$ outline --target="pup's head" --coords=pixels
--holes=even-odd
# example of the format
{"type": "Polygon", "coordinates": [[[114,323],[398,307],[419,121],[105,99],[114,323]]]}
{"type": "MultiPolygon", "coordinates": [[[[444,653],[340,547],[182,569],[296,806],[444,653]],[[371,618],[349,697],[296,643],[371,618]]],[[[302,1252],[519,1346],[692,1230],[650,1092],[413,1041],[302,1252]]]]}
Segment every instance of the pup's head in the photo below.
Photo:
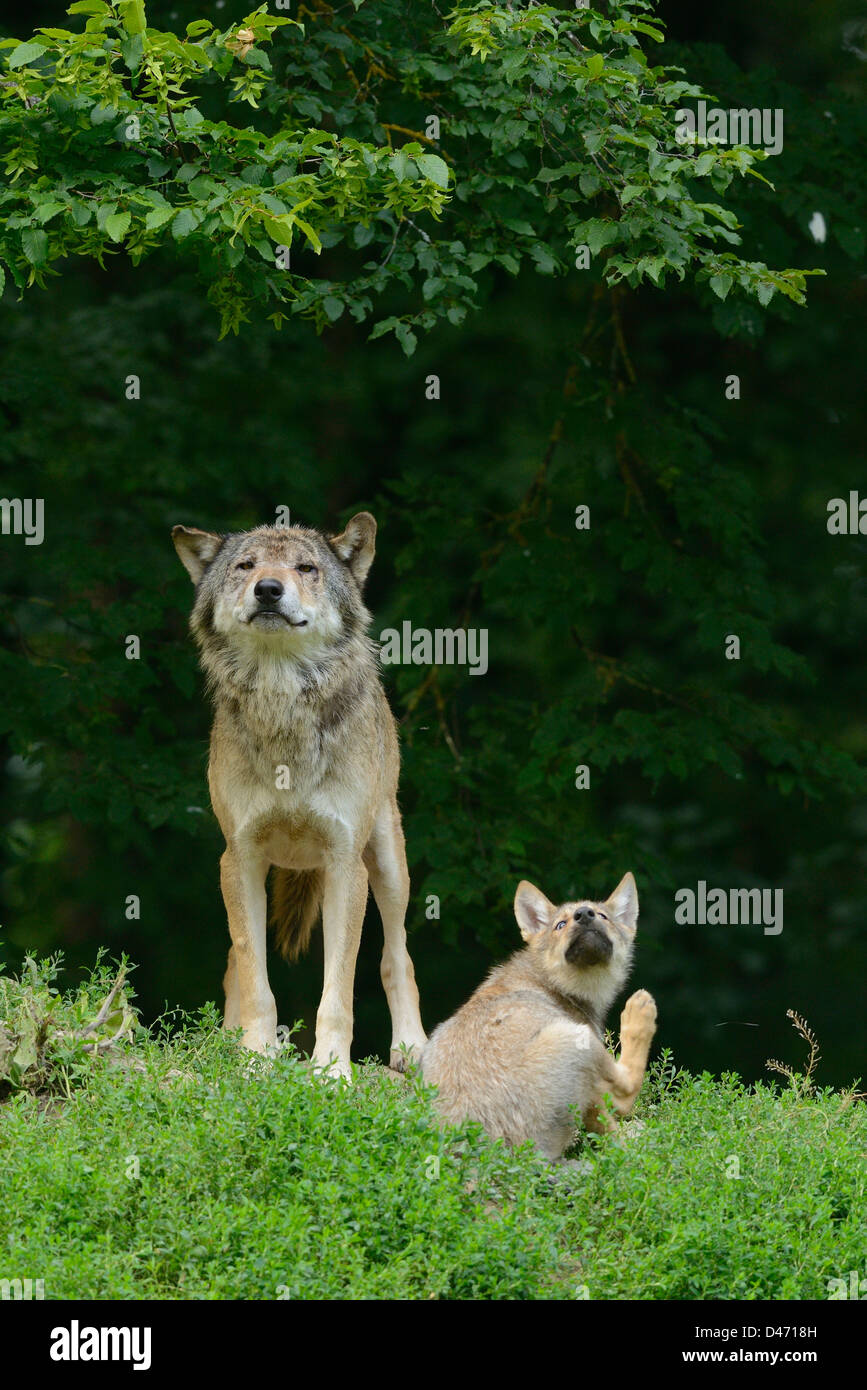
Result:
{"type": "Polygon", "coordinates": [[[548,982],[565,994],[592,1002],[602,1014],[626,979],[631,962],[638,917],[638,901],[635,881],[631,873],[627,873],[607,900],[602,902],[583,900],[556,906],[538,889],[525,880],[519,884],[515,899],[515,914],[524,940],[548,982]]]}
{"type": "Polygon", "coordinates": [[[374,556],[376,523],[371,513],[362,512],[353,517],[340,535],[329,537],[305,527],[266,527],[224,536],[178,525],[171,532],[178,555],[197,587],[191,625],[198,642],[207,649],[208,640],[254,656],[265,652],[284,657],[311,655],[364,629],[369,618],[360,595],[374,556]]]}

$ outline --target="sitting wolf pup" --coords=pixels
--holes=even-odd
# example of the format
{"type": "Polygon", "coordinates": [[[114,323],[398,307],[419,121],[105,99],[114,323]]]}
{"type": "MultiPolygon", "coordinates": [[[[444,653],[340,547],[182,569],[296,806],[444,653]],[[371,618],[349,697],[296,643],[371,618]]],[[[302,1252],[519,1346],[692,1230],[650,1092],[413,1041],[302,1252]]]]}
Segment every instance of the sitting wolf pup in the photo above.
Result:
{"type": "Polygon", "coordinates": [[[574,1139],[573,1107],[581,1114],[585,1127],[600,1134],[614,1127],[600,1109],[603,1094],[608,1091],[620,1116],[629,1115],[641,1086],[656,1025],[656,1004],[644,989],[632,994],[621,1015],[621,1055],[618,1062],[605,1049],[603,1028],[606,1011],[624,983],[630,967],[638,914],[637,885],[629,872],[605,903],[583,901],[556,907],[536,888],[522,880],[515,896],[515,914],[526,946],[493,972],[456,1014],[434,1030],[421,1056],[424,1080],[438,1087],[437,1108],[444,1121],[456,1124],[468,1118],[479,1122],[491,1136],[515,1145],[530,1139],[548,1159],[558,1159],[574,1139]]]}

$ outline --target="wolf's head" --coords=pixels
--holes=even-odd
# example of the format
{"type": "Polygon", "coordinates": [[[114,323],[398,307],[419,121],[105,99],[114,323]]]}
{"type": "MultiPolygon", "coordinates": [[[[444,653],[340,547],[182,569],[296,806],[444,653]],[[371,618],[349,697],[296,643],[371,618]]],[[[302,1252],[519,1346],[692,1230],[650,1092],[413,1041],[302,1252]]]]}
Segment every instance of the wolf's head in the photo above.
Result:
{"type": "Polygon", "coordinates": [[[547,982],[562,993],[591,1004],[600,1019],[625,981],[630,967],[638,916],[638,901],[635,880],[628,872],[605,902],[583,900],[556,906],[538,889],[525,880],[519,884],[515,899],[515,913],[521,933],[538,971],[547,982]]]}
{"type": "Polygon", "coordinates": [[[178,525],[171,532],[178,555],[197,587],[190,624],[207,664],[221,653],[234,657],[237,663],[254,662],[264,657],[318,661],[329,648],[340,647],[363,633],[370,619],[362,600],[362,588],[374,556],[376,523],[371,513],[362,512],[353,517],[340,535],[328,537],[308,527],[265,526],[237,534],[219,535],[178,525]]]}

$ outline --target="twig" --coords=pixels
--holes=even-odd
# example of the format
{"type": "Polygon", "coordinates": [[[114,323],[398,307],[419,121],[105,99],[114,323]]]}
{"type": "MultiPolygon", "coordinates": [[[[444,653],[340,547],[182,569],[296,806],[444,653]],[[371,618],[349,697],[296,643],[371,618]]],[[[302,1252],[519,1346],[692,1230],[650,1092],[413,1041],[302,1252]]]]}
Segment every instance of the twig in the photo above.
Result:
{"type": "Polygon", "coordinates": [[[96,1031],[103,1025],[110,1012],[113,1001],[118,991],[124,982],[125,978],[125,970],[122,968],[108,996],[102,1006],[94,1022],[84,1029],[80,1035],[83,1038],[96,1031]]]}

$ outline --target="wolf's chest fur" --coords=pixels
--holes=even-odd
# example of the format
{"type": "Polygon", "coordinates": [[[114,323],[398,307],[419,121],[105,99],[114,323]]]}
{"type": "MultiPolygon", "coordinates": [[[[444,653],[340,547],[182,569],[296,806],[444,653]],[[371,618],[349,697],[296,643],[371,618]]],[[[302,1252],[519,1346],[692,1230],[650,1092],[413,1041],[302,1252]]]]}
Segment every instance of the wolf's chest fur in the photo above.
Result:
{"type": "Polygon", "coordinates": [[[370,779],[358,776],[359,759],[375,758],[384,738],[384,722],[390,718],[375,672],[363,661],[343,661],[316,668],[288,661],[260,661],[226,672],[216,690],[216,714],[211,743],[212,791],[216,801],[232,803],[237,833],[256,840],[274,863],[287,867],[316,867],[335,848],[348,848],[369,830],[370,779]]]}

